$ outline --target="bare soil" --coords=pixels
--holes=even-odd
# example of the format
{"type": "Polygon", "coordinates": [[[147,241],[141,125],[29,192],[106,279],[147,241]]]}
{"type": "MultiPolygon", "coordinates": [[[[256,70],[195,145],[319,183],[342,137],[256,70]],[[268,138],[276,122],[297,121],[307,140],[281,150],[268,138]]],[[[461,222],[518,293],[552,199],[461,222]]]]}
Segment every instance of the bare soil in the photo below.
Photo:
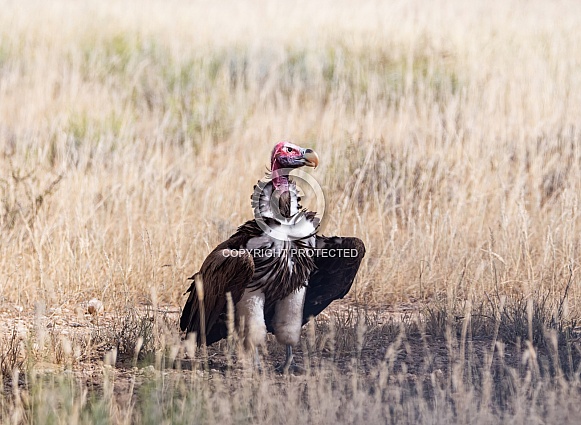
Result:
{"type": "MultiPolygon", "coordinates": [[[[37,307],[36,312],[5,305],[0,313],[0,327],[5,343],[17,341],[20,368],[30,364],[37,373],[54,373],[67,371],[86,384],[89,390],[102,391],[104,371],[112,378],[115,393],[119,400],[136,396],[142,384],[160,372],[168,375],[208,373],[226,375],[235,379],[248,374],[250,360],[245,357],[240,358],[225,340],[207,348],[207,360],[201,349],[193,357],[184,350],[184,335],[178,332],[179,306],[140,306],[122,313],[118,311],[106,311],[96,315],[87,314],[85,305],[47,309],[37,307]],[[134,351],[138,329],[152,332],[151,341],[145,343],[137,357],[134,351]],[[171,354],[171,344],[181,345],[181,349],[171,354]],[[167,337],[164,351],[159,342],[159,337],[167,337]],[[44,351],[37,346],[43,339],[44,351]],[[117,350],[116,356],[112,357],[111,350],[117,350]]],[[[432,379],[448,379],[452,367],[462,365],[465,373],[478,377],[480,368],[489,367],[498,380],[506,376],[508,370],[524,370],[529,353],[526,345],[495,343],[491,337],[467,337],[463,345],[457,336],[430,335],[420,332],[416,324],[421,312],[418,306],[408,305],[382,310],[362,310],[336,302],[312,324],[306,325],[300,343],[294,350],[296,366],[291,373],[295,375],[314,373],[321,368],[332,366],[341,373],[372,377],[382,366],[388,366],[393,376],[412,384],[432,379]]],[[[284,350],[269,333],[266,345],[261,352],[261,372],[280,377],[275,367],[284,361],[284,350]]],[[[581,347],[578,336],[570,340],[568,357],[560,365],[565,371],[574,371],[579,365],[581,347]]],[[[535,349],[541,373],[554,373],[555,356],[546,348],[535,349]]],[[[5,392],[11,392],[11,380],[9,376],[5,381],[5,392]]],[[[21,374],[19,385],[24,386],[26,381],[21,374]]]]}

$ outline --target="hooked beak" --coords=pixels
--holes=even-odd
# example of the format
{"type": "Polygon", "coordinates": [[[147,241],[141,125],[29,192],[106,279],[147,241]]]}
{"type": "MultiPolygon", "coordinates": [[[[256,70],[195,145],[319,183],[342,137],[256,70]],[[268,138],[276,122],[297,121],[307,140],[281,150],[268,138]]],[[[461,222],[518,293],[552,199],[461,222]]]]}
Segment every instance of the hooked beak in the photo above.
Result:
{"type": "Polygon", "coordinates": [[[319,162],[319,158],[316,152],[315,152],[311,149],[305,149],[302,156],[304,160],[304,165],[315,168],[318,166],[319,162]]]}

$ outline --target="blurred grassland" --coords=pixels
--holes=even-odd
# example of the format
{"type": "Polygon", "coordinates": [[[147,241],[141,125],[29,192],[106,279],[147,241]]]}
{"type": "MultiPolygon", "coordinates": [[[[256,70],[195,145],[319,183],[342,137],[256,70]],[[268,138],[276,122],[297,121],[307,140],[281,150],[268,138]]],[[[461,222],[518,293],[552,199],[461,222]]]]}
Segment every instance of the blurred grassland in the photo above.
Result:
{"type": "MultiPolygon", "coordinates": [[[[30,307],[35,301],[61,305],[99,296],[109,305],[154,299],[174,305],[181,304],[185,276],[194,272],[210,249],[250,216],[249,191],[267,166],[270,148],[277,141],[286,138],[319,151],[323,164],[313,175],[322,182],[328,205],[324,234],[358,235],[367,243],[369,253],[351,298],[378,306],[451,295],[453,300],[481,300],[485,293],[559,293],[579,264],[579,186],[581,181],[578,119],[581,100],[579,9],[574,2],[535,2],[528,8],[517,2],[436,2],[292,3],[122,2],[25,2],[4,2],[0,25],[0,93],[1,205],[0,279],[3,299],[30,307]]],[[[569,292],[569,307],[578,311],[578,284],[569,292]]]]}

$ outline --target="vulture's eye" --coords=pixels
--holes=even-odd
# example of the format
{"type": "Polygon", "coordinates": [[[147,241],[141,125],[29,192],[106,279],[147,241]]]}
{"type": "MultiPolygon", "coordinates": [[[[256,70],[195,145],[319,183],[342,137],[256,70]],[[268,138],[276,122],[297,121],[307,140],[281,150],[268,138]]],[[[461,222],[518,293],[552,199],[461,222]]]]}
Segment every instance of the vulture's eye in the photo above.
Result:
{"type": "Polygon", "coordinates": [[[288,153],[291,153],[293,150],[293,148],[291,147],[287,147],[286,149],[288,153]]]}

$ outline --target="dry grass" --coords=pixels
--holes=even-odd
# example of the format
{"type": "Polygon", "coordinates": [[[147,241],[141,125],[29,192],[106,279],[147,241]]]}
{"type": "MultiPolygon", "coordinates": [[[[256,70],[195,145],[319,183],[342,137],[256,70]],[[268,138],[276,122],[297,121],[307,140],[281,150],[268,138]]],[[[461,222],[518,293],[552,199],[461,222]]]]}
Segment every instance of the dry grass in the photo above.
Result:
{"type": "MultiPolygon", "coordinates": [[[[476,422],[542,420],[559,423],[575,417],[579,405],[575,324],[581,313],[580,267],[581,117],[581,9],[575,1],[510,2],[410,1],[235,2],[217,3],[173,1],[83,2],[26,0],[18,2],[0,1],[0,308],[4,333],[1,367],[6,382],[13,382],[11,368],[26,369],[29,404],[13,422],[41,420],[34,399],[48,409],[43,390],[55,386],[74,401],[69,410],[55,395],[55,421],[84,422],[93,417],[115,422],[146,418],[185,419],[190,411],[205,412],[199,421],[277,422],[308,417],[311,422],[357,422],[385,416],[383,405],[404,409],[386,422],[468,422],[470,411],[459,409],[456,398],[461,392],[476,422]],[[358,235],[365,241],[368,253],[347,303],[395,311],[410,307],[416,331],[442,341],[462,341],[444,345],[450,359],[442,386],[436,382],[424,393],[413,390],[382,362],[342,378],[348,361],[317,372],[335,374],[330,385],[315,374],[286,387],[277,379],[230,379],[228,374],[213,375],[213,393],[204,390],[208,374],[174,373],[167,386],[162,372],[143,397],[156,397],[159,403],[134,404],[136,399],[114,398],[115,371],[101,370],[97,394],[63,375],[29,386],[40,363],[96,365],[112,347],[130,352],[140,336],[153,359],[181,342],[172,322],[140,320],[145,310],[175,309],[182,304],[185,281],[212,248],[251,215],[250,188],[263,173],[273,143],[286,138],[318,150],[322,166],[313,172],[327,194],[326,234],[358,235]],[[478,379],[455,369],[472,361],[463,347],[475,338],[487,341],[479,359],[493,356],[497,339],[514,347],[513,359],[532,356],[527,340],[549,359],[548,375],[515,363],[495,374],[475,360],[478,379]],[[110,322],[90,323],[82,311],[93,296],[103,301],[110,322]],[[511,389],[500,404],[487,401],[487,379],[511,389]],[[59,333],[78,321],[82,326],[78,336],[59,333]],[[564,354],[556,367],[553,361],[553,340],[564,354]],[[384,391],[400,391],[396,398],[378,396],[384,391]],[[562,370],[569,380],[558,380],[556,370],[562,370]],[[212,411],[213,400],[228,404],[212,411]],[[268,412],[283,414],[276,421],[268,412]],[[281,395],[267,400],[261,394],[281,395]]],[[[352,322],[342,324],[352,335],[340,334],[336,345],[356,358],[357,333],[352,322]]],[[[423,368],[424,358],[413,360],[415,379],[425,380],[436,371],[423,368]]],[[[17,396],[1,399],[3,415],[19,403],[17,396]]],[[[397,334],[380,331],[382,347],[389,347],[397,334]]],[[[382,318],[369,314],[371,329],[382,318]]]]}

